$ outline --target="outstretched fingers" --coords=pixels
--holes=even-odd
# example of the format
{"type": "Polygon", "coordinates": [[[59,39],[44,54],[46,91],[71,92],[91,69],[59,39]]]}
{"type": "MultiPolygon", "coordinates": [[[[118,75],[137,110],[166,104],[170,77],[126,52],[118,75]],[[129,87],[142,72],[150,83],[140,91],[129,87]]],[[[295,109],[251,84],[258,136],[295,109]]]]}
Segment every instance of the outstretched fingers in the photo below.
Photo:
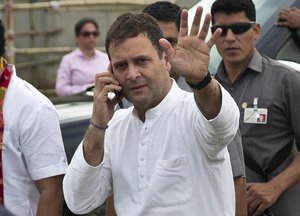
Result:
{"type": "Polygon", "coordinates": [[[203,10],[203,8],[202,7],[198,7],[196,10],[195,14],[191,28],[190,34],[191,36],[195,36],[198,35],[200,27],[201,18],[203,10]]]}
{"type": "Polygon", "coordinates": [[[215,44],[217,40],[220,36],[222,32],[222,31],[219,27],[213,34],[211,38],[206,42],[208,43],[206,43],[209,48],[211,49],[214,44],[215,44]]]}
{"type": "Polygon", "coordinates": [[[199,34],[199,37],[200,39],[205,41],[205,39],[208,33],[211,19],[211,14],[206,14],[203,24],[203,25],[199,34]]]}
{"type": "Polygon", "coordinates": [[[185,9],[183,9],[181,15],[180,29],[179,33],[179,37],[182,37],[188,35],[188,11],[185,9]]]}
{"type": "Polygon", "coordinates": [[[160,44],[167,56],[170,62],[171,61],[174,59],[175,52],[172,46],[171,45],[166,39],[162,38],[159,41],[160,44]]]}

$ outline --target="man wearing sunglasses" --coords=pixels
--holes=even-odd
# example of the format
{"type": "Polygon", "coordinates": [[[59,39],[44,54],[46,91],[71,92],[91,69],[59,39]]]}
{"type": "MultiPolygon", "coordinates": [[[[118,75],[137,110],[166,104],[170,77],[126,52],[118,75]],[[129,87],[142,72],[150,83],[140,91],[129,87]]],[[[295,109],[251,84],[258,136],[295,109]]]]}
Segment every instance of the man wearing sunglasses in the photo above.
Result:
{"type": "Polygon", "coordinates": [[[300,207],[299,203],[300,191],[300,156],[296,149],[294,139],[300,136],[299,112],[300,106],[300,77],[298,72],[281,64],[274,60],[260,55],[254,46],[260,35],[260,26],[256,21],[255,6],[251,0],[216,0],[211,8],[212,20],[212,32],[222,28],[222,33],[216,42],[216,47],[222,58],[215,77],[231,94],[235,100],[240,110],[240,123],[246,168],[248,212],[252,215],[263,215],[294,216],[299,215],[300,207]]]}
{"type": "Polygon", "coordinates": [[[99,28],[97,23],[94,19],[88,18],[81,18],[76,24],[74,29],[75,31],[75,37],[77,48],[72,52],[68,54],[63,57],[58,70],[56,84],[56,92],[58,96],[68,96],[77,94],[81,93],[85,91],[89,88],[94,86],[94,82],[95,74],[100,71],[104,71],[108,68],[109,60],[106,53],[96,50],[97,41],[99,38],[99,28]]]}

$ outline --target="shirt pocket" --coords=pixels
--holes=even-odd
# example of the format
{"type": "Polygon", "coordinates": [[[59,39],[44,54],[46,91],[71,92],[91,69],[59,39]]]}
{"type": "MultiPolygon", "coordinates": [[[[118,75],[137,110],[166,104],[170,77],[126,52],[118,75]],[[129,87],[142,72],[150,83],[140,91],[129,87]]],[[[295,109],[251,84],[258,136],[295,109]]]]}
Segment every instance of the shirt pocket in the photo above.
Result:
{"type": "Polygon", "coordinates": [[[192,195],[191,178],[189,170],[187,155],[183,155],[174,159],[166,160],[162,160],[158,161],[157,167],[152,179],[149,190],[150,190],[150,196],[153,204],[160,206],[172,206],[184,204],[190,200],[192,195]]]}

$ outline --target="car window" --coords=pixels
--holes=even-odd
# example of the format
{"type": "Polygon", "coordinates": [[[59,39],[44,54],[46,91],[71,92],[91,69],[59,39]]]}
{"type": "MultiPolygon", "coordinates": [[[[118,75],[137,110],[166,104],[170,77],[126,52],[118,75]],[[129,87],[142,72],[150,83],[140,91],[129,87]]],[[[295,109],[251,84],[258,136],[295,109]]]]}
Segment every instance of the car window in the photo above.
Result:
{"type": "MultiPolygon", "coordinates": [[[[289,40],[285,43],[277,54],[275,58],[278,60],[286,60],[293,61],[299,63],[300,63],[300,47],[298,47],[293,39],[294,38],[289,38],[289,40]]],[[[298,30],[297,34],[299,37],[300,39],[300,30],[298,30]]],[[[300,41],[298,42],[299,44],[300,42],[300,41]]]]}

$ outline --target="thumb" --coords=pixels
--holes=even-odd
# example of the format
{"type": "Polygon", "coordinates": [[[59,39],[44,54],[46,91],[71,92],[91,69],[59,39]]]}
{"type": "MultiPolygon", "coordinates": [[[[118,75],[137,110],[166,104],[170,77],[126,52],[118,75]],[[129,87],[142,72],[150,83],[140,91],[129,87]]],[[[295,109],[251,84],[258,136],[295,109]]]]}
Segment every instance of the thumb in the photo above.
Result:
{"type": "Polygon", "coordinates": [[[162,38],[159,41],[160,44],[167,56],[170,62],[172,62],[173,61],[175,52],[172,46],[171,45],[166,39],[162,38]]]}

